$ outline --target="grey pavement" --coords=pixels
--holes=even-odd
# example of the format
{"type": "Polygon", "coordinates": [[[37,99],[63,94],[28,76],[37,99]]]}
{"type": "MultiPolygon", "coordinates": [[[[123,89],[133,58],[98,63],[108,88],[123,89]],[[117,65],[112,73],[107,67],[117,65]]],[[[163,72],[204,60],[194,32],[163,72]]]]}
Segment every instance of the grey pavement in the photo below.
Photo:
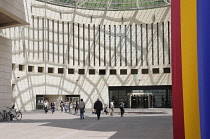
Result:
{"type": "Polygon", "coordinates": [[[47,139],[110,139],[173,139],[172,126],[172,118],[171,109],[125,109],[125,113],[124,117],[120,117],[119,109],[116,108],[114,116],[106,115],[102,113],[101,119],[97,121],[96,115],[91,113],[91,109],[86,109],[84,121],[79,118],[79,114],[76,115],[68,113],[62,113],[59,111],[57,111],[53,114],[49,111],[46,115],[43,110],[28,112],[23,112],[23,119],[20,121],[14,120],[10,122],[0,122],[0,139],[40,139],[38,138],[47,139]]]}

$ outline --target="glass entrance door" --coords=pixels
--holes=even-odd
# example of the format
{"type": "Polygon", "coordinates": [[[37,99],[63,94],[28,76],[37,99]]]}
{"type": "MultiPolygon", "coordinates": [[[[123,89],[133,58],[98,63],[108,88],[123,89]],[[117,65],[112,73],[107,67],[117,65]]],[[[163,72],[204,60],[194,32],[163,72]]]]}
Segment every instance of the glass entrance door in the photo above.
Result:
{"type": "Polygon", "coordinates": [[[45,107],[43,105],[44,101],[44,97],[38,97],[37,95],[36,100],[36,109],[43,109],[45,107]]]}
{"type": "Polygon", "coordinates": [[[69,102],[72,102],[73,104],[77,102],[75,101],[79,102],[79,97],[69,97],[69,102]]]}
{"type": "Polygon", "coordinates": [[[132,108],[151,108],[152,106],[152,97],[154,97],[150,94],[143,94],[139,95],[133,95],[130,97],[131,107],[132,108]]]}
{"type": "Polygon", "coordinates": [[[73,95],[69,96],[66,96],[66,100],[69,102],[73,103],[71,104],[76,104],[76,100],[78,103],[80,100],[80,96],[76,95],[75,96],[73,95]]]}

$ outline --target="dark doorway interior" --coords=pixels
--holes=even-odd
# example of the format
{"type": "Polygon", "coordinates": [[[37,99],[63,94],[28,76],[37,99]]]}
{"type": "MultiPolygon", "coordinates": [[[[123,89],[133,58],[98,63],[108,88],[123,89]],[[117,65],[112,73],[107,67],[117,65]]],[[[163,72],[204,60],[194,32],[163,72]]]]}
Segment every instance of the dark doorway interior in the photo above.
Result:
{"type": "Polygon", "coordinates": [[[125,108],[171,108],[172,106],[172,95],[171,90],[172,86],[170,85],[167,85],[163,86],[119,86],[109,87],[109,105],[111,101],[114,100],[114,103],[115,107],[119,107],[119,104],[121,100],[123,100],[125,108]]]}

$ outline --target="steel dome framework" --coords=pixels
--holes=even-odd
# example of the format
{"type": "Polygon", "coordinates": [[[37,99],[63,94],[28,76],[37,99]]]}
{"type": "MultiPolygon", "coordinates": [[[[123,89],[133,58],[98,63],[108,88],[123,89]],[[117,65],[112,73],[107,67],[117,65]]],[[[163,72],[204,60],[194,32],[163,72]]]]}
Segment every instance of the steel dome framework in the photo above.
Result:
{"type": "Polygon", "coordinates": [[[67,7],[82,9],[99,10],[121,10],[134,10],[147,9],[163,7],[170,6],[171,2],[171,0],[36,0],[38,1],[45,2],[50,4],[62,6],[67,7]]]}

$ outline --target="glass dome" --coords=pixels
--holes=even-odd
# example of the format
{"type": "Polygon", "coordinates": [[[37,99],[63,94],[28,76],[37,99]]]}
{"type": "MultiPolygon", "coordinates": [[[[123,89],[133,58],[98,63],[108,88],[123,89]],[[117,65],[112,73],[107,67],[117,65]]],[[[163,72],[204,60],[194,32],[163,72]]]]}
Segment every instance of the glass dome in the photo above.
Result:
{"type": "Polygon", "coordinates": [[[37,0],[40,1],[52,4],[62,6],[74,8],[98,10],[129,10],[146,9],[157,8],[161,7],[170,6],[171,0],[37,0]]]}

